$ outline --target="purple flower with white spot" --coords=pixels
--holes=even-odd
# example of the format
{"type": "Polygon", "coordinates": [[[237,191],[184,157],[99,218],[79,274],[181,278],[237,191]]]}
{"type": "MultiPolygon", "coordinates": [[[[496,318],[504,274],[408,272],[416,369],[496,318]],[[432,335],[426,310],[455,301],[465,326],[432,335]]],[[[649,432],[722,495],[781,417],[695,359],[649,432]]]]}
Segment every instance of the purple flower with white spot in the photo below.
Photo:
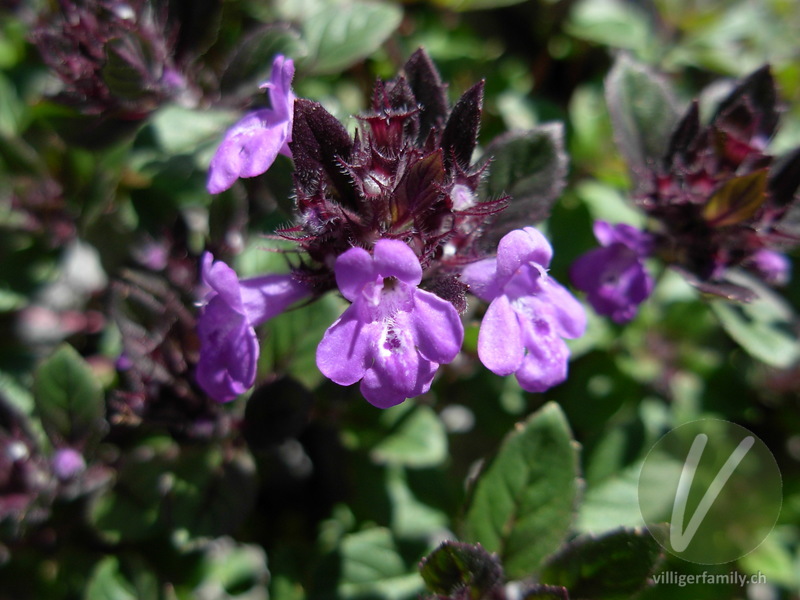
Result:
{"type": "Polygon", "coordinates": [[[295,98],[290,86],[294,75],[294,66],[292,60],[278,54],[274,60],[270,80],[260,86],[267,89],[272,107],[254,111],[245,116],[228,131],[210,163],[207,188],[210,193],[217,194],[231,187],[238,177],[253,177],[266,172],[273,163],[279,153],[291,157],[290,145],[293,120],[293,106],[295,98]]]}
{"type": "Polygon", "coordinates": [[[612,225],[604,221],[596,221],[593,228],[595,236],[602,246],[592,250],[577,259],[570,270],[571,279],[577,288],[587,293],[588,301],[598,314],[609,316],[617,323],[625,323],[634,317],[640,304],[651,294],[654,282],[652,277],[645,268],[644,259],[653,252],[653,239],[651,235],[629,225],[621,224],[612,225]]]}
{"type": "Polygon", "coordinates": [[[334,269],[337,285],[343,296],[352,302],[339,319],[329,327],[317,349],[317,365],[322,373],[337,384],[349,386],[361,380],[360,390],[366,400],[380,408],[387,408],[428,391],[438,366],[452,361],[458,353],[463,340],[463,326],[453,305],[434,294],[418,288],[422,278],[422,268],[414,251],[401,240],[377,240],[372,255],[360,246],[346,251],[337,258],[334,269]]]}
{"type": "Polygon", "coordinates": [[[586,317],[582,306],[566,289],[548,275],[547,268],[552,257],[552,248],[542,234],[531,226],[507,233],[499,243],[496,258],[485,259],[469,265],[464,269],[462,277],[474,295],[490,303],[482,322],[478,340],[478,354],[484,365],[494,373],[504,376],[514,373],[522,388],[532,392],[541,392],[566,380],[569,351],[563,338],[575,338],[582,335],[586,326],[586,317]]]}
{"type": "Polygon", "coordinates": [[[213,398],[220,402],[227,402],[249,389],[254,383],[259,352],[259,347],[254,328],[284,311],[289,305],[309,295],[312,290],[288,274],[276,274],[240,280],[229,266],[220,261],[214,262],[211,253],[205,253],[202,259],[202,280],[211,289],[205,299],[205,305],[198,319],[197,328],[201,346],[196,378],[201,387],[213,398]]]}

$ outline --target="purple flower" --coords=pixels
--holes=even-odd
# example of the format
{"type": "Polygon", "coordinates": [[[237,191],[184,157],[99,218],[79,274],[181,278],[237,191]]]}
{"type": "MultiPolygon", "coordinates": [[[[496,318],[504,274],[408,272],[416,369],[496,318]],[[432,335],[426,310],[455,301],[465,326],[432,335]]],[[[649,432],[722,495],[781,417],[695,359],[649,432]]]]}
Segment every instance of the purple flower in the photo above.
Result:
{"type": "Polygon", "coordinates": [[[211,397],[220,402],[230,401],[251,387],[255,379],[259,347],[254,328],[285,310],[289,305],[310,294],[310,289],[289,275],[268,275],[239,281],[233,269],[221,261],[213,262],[213,256],[206,252],[202,259],[202,278],[204,283],[211,288],[205,299],[206,303],[198,319],[197,328],[201,345],[196,377],[199,384],[211,397]]]}
{"type": "Polygon", "coordinates": [[[747,267],[753,271],[768,283],[772,285],[786,285],[790,279],[791,271],[791,263],[788,257],[784,254],[764,248],[755,252],[746,264],[747,267]]]}
{"type": "Polygon", "coordinates": [[[254,111],[248,114],[228,131],[210,163],[207,188],[210,193],[217,194],[231,187],[238,177],[254,177],[267,171],[279,153],[291,157],[291,152],[288,145],[291,140],[293,117],[293,106],[295,98],[290,86],[294,73],[293,61],[279,54],[274,60],[270,80],[260,86],[268,90],[272,107],[254,111]]]}
{"type": "Polygon", "coordinates": [[[58,479],[62,481],[67,481],[75,477],[86,469],[86,464],[82,455],[77,451],[71,448],[61,448],[55,452],[51,460],[51,464],[53,471],[58,479]]]}
{"type": "Polygon", "coordinates": [[[422,268],[413,250],[402,241],[382,239],[376,242],[373,257],[363,248],[352,248],[339,256],[335,264],[335,276],[339,290],[352,304],[326,332],[317,349],[317,365],[322,373],[337,384],[349,386],[361,380],[360,390],[366,400],[380,408],[386,408],[426,392],[429,388],[439,364],[451,362],[458,353],[463,340],[463,327],[457,312],[449,302],[417,287],[422,277],[422,268]]]}
{"type": "Polygon", "coordinates": [[[482,322],[478,340],[478,354],[484,365],[498,375],[505,376],[514,373],[523,389],[533,392],[540,392],[566,380],[569,351],[563,339],[582,336],[586,325],[585,313],[582,306],[567,290],[548,275],[547,271],[552,255],[552,248],[542,234],[531,226],[507,234],[499,241],[497,256],[470,264],[464,269],[462,279],[469,285],[472,293],[490,303],[482,322]]]}
{"type": "Polygon", "coordinates": [[[593,228],[595,236],[602,246],[592,250],[577,259],[570,270],[570,276],[575,286],[586,293],[589,302],[598,314],[609,316],[617,323],[623,323],[631,320],[636,314],[639,304],[649,297],[653,287],[653,279],[646,270],[643,260],[652,252],[653,243],[652,236],[629,225],[621,224],[612,225],[604,221],[596,221],[593,228]]]}

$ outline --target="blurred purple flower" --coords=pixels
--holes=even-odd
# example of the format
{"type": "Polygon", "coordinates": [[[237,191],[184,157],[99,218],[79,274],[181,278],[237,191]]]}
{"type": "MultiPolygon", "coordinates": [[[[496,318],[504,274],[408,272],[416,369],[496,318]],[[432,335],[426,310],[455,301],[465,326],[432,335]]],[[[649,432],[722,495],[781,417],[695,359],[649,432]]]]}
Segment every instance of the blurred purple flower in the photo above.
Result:
{"type": "Polygon", "coordinates": [[[211,397],[220,402],[230,401],[251,387],[255,379],[259,347],[254,328],[280,313],[296,301],[311,294],[311,290],[288,274],[279,274],[257,277],[240,281],[233,270],[221,261],[214,262],[211,253],[205,253],[202,259],[202,280],[211,290],[205,298],[206,304],[198,319],[197,329],[201,345],[196,377],[199,384],[211,397]]]}
{"type": "Polygon", "coordinates": [[[533,392],[540,392],[566,380],[569,350],[562,338],[576,338],[583,334],[586,324],[585,313],[580,303],[562,286],[546,273],[552,256],[552,248],[542,234],[531,226],[507,233],[500,241],[496,258],[485,259],[469,265],[464,269],[462,278],[476,296],[490,303],[481,325],[478,342],[478,354],[484,365],[498,375],[505,376],[514,373],[523,389],[533,392]]]}
{"type": "Polygon", "coordinates": [[[270,80],[260,86],[268,90],[271,107],[257,110],[248,114],[231,128],[226,134],[210,163],[207,188],[210,193],[217,194],[231,187],[238,177],[254,177],[267,171],[279,153],[291,157],[291,152],[288,145],[291,140],[293,117],[293,106],[295,97],[290,87],[294,74],[293,60],[277,55],[274,60],[270,80]]]}
{"type": "Polygon", "coordinates": [[[51,461],[51,465],[54,473],[60,481],[68,481],[84,471],[86,468],[86,464],[82,455],[77,451],[71,448],[61,448],[55,452],[51,461]]]}
{"type": "Polygon", "coordinates": [[[363,248],[352,248],[339,256],[335,264],[335,275],[339,290],[352,304],[326,332],[317,349],[317,365],[325,376],[340,385],[351,385],[361,380],[360,392],[372,404],[380,408],[387,408],[428,391],[439,364],[451,362],[459,352],[463,339],[463,327],[457,312],[450,303],[431,293],[418,288],[422,275],[421,265],[413,250],[402,241],[381,239],[375,243],[373,257],[363,248]]]}
{"type": "Polygon", "coordinates": [[[786,285],[790,279],[791,273],[791,262],[787,256],[779,252],[764,248],[755,252],[746,264],[749,269],[753,271],[771,285],[786,285]]]}
{"type": "Polygon", "coordinates": [[[596,221],[593,228],[595,236],[602,246],[588,252],[577,259],[570,269],[571,279],[577,288],[587,293],[587,299],[598,314],[609,316],[617,323],[629,322],[635,315],[639,306],[652,292],[654,278],[646,271],[643,259],[652,253],[653,239],[651,235],[626,224],[612,225],[604,221],[596,221]]]}

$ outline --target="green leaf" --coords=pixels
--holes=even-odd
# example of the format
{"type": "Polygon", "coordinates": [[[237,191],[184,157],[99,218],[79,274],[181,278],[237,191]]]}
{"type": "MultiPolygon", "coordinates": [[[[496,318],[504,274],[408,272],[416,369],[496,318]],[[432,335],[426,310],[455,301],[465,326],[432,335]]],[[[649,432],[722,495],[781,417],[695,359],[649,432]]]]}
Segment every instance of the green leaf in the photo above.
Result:
{"type": "Polygon", "coordinates": [[[722,227],[739,223],[753,216],[766,200],[767,182],[767,169],[762,170],[728,180],[716,191],[703,210],[703,216],[713,227],[722,227]]]}
{"type": "Polygon", "coordinates": [[[249,96],[256,93],[260,84],[269,79],[272,69],[273,59],[278,53],[296,58],[306,55],[307,51],[298,31],[284,24],[271,24],[260,28],[247,36],[237,47],[222,77],[220,84],[221,89],[234,96],[249,96]]]}
{"type": "Polygon", "coordinates": [[[309,47],[308,69],[314,74],[337,73],[375,52],[399,25],[402,17],[402,9],[395,4],[360,1],[356,0],[351,2],[342,2],[324,6],[303,23],[303,37],[309,47]]]}
{"type": "Polygon", "coordinates": [[[152,125],[158,145],[169,156],[194,153],[202,145],[221,141],[225,129],[235,121],[237,115],[231,111],[214,110],[206,108],[202,110],[195,110],[174,105],[167,105],[157,111],[152,120],[152,125]]]}
{"type": "Polygon", "coordinates": [[[84,600],[138,600],[136,591],[130,582],[120,572],[119,560],[113,556],[107,556],[98,563],[91,576],[84,594],[84,600]]]}
{"type": "Polygon", "coordinates": [[[464,590],[469,590],[469,598],[490,598],[490,592],[502,586],[504,582],[503,570],[496,556],[490,554],[479,545],[473,545],[456,542],[446,541],[420,562],[420,571],[429,591],[449,597],[464,590]]]}
{"type": "Polygon", "coordinates": [[[573,541],[564,549],[548,561],[538,579],[545,584],[567,587],[571,596],[577,598],[626,599],[644,587],[660,562],[662,555],[659,543],[644,529],[619,529],[599,537],[583,536],[573,541]]]}
{"type": "Polygon", "coordinates": [[[734,284],[741,285],[754,291],[758,297],[751,302],[744,304],[733,303],[723,300],[712,300],[710,305],[727,333],[753,357],[771,366],[778,368],[788,368],[800,359],[800,343],[797,336],[797,317],[792,308],[781,296],[749,275],[741,272],[730,272],[727,278],[734,284]]]}
{"type": "Polygon", "coordinates": [[[635,174],[642,174],[650,164],[664,156],[674,127],[678,119],[678,113],[673,95],[665,82],[648,68],[623,54],[617,60],[605,81],[606,98],[618,146],[635,174]]]}
{"type": "Polygon", "coordinates": [[[10,80],[0,73],[0,134],[12,136],[19,132],[25,115],[25,106],[19,97],[14,85],[10,80]]]}
{"type": "Polygon", "coordinates": [[[192,591],[191,598],[213,598],[221,600],[233,599],[252,600],[267,600],[268,596],[265,587],[269,579],[269,571],[267,567],[267,557],[263,549],[257,545],[239,544],[226,537],[215,539],[212,547],[204,557],[199,571],[204,578],[192,591]]]}
{"type": "Polygon", "coordinates": [[[615,48],[623,48],[636,52],[640,57],[645,58],[653,54],[654,42],[657,38],[651,27],[649,15],[636,5],[631,5],[619,0],[582,0],[573,7],[566,28],[570,35],[615,48]]]}
{"type": "Polygon", "coordinates": [[[496,241],[513,229],[544,220],[548,217],[552,206],[565,187],[568,161],[564,148],[564,132],[562,123],[548,123],[527,131],[508,133],[496,139],[486,150],[485,156],[492,160],[487,180],[481,196],[490,200],[506,195],[510,196],[508,207],[498,215],[487,232],[491,239],[496,241]]]}
{"type": "Polygon", "coordinates": [[[576,527],[581,532],[597,533],[621,526],[634,527],[644,525],[639,509],[638,484],[638,477],[642,462],[637,462],[588,489],[581,505],[578,520],[576,527]]]}
{"type": "Polygon", "coordinates": [[[535,571],[543,559],[558,548],[567,535],[574,516],[579,490],[578,479],[578,452],[565,417],[558,404],[548,403],[525,422],[518,425],[503,441],[497,454],[478,476],[466,508],[463,528],[465,541],[482,544],[488,551],[498,553],[509,577],[520,578],[528,576],[535,571]]]}
{"type": "Polygon", "coordinates": [[[341,574],[337,591],[337,597],[344,598],[380,597],[388,600],[415,597],[422,590],[422,579],[418,573],[410,572],[398,551],[390,532],[383,528],[373,528],[344,536],[340,548],[341,574]]]}
{"type": "Polygon", "coordinates": [[[82,442],[102,435],[105,427],[104,419],[105,409],[102,388],[89,366],[73,347],[63,343],[55,352],[38,367],[34,375],[34,398],[36,409],[44,427],[52,440],[61,439],[68,442],[82,442]]]}
{"type": "Polygon", "coordinates": [[[413,468],[420,468],[436,466],[444,462],[447,457],[447,438],[445,429],[443,424],[433,409],[423,405],[418,405],[404,415],[392,433],[372,449],[371,458],[377,463],[393,465],[402,465],[413,468]]]}
{"type": "Polygon", "coordinates": [[[430,539],[436,535],[446,532],[449,520],[446,514],[424,503],[415,497],[413,492],[408,483],[405,469],[401,467],[391,467],[386,469],[386,488],[392,507],[391,529],[397,537],[405,539],[413,538],[422,539],[430,539]]]}

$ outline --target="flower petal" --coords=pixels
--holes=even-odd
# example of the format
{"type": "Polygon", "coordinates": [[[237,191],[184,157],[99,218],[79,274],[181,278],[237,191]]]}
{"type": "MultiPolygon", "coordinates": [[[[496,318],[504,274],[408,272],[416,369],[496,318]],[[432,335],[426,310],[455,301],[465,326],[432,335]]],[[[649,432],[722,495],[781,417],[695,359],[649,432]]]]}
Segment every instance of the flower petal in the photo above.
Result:
{"type": "Polygon", "coordinates": [[[235,271],[222,261],[214,261],[212,253],[206,252],[202,255],[201,264],[201,279],[212,290],[206,298],[209,301],[218,294],[223,300],[230,308],[243,315],[244,311],[242,303],[239,281],[235,271]]]}
{"type": "Polygon", "coordinates": [[[413,329],[419,351],[424,358],[439,364],[447,364],[455,358],[461,348],[464,334],[463,325],[453,305],[432,293],[417,289],[414,295],[414,306],[411,316],[411,325],[413,329]]]}
{"type": "Polygon", "coordinates": [[[360,296],[362,291],[367,284],[374,283],[377,277],[372,258],[365,249],[354,246],[337,257],[334,269],[338,288],[344,297],[354,303],[360,296]]]}
{"type": "Polygon", "coordinates": [[[478,345],[479,358],[488,369],[497,374],[503,376],[513,373],[519,368],[524,356],[524,350],[522,334],[517,314],[512,307],[509,300],[506,296],[500,296],[491,302],[483,318],[479,332],[478,345]]]}
{"type": "Polygon", "coordinates": [[[376,242],[374,249],[374,256],[375,272],[383,277],[395,277],[399,280],[410,285],[415,286],[420,283],[422,276],[422,269],[418,258],[412,249],[405,243],[399,240],[381,239],[376,242]]]}
{"type": "Polygon", "coordinates": [[[248,324],[244,315],[231,309],[222,296],[215,296],[204,309],[197,321],[197,329],[201,344],[200,355],[196,371],[196,378],[201,387],[214,399],[221,402],[228,402],[251,387],[255,379],[259,347],[255,332],[248,324]]]}
{"type": "Polygon", "coordinates": [[[292,60],[281,55],[277,55],[273,62],[270,80],[261,86],[267,88],[269,93],[272,111],[290,121],[293,111],[293,107],[294,95],[291,90],[291,84],[295,71],[294,65],[292,60]]]}
{"type": "Polygon", "coordinates": [[[272,164],[285,143],[290,132],[288,121],[278,117],[268,108],[249,113],[229,130],[213,157],[209,166],[209,176],[206,189],[213,194],[220,193],[232,186],[237,178],[255,176],[265,172],[272,164]]]}
{"type": "Polygon", "coordinates": [[[290,274],[275,274],[246,279],[239,282],[242,302],[245,313],[250,324],[255,327],[281,313],[289,306],[295,302],[311,294],[311,290],[304,284],[298,281],[290,274]]]}
{"type": "Polygon", "coordinates": [[[378,333],[376,326],[363,323],[358,317],[358,306],[353,305],[343,312],[341,317],[328,328],[317,348],[316,361],[319,370],[328,378],[340,385],[351,385],[363,378],[369,359],[368,354],[373,346],[378,333]]]}
{"type": "Polygon", "coordinates": [[[477,297],[485,301],[490,302],[502,293],[502,288],[497,282],[497,259],[493,257],[485,259],[469,264],[463,269],[461,280],[469,286],[469,291],[477,297]]]}
{"type": "Polygon", "coordinates": [[[546,312],[550,315],[551,321],[556,327],[556,332],[559,336],[569,338],[578,338],[585,333],[587,322],[586,312],[582,304],[563,286],[552,277],[544,277],[539,282],[541,289],[539,296],[546,306],[546,312]]]}
{"type": "Polygon", "coordinates": [[[564,381],[567,377],[569,353],[568,347],[552,326],[545,321],[541,320],[524,324],[527,353],[515,375],[522,388],[530,392],[542,392],[564,381]]]}
{"type": "Polygon", "coordinates": [[[502,285],[506,284],[522,264],[533,262],[546,268],[549,264],[552,257],[552,247],[545,237],[537,230],[531,227],[511,231],[499,241],[497,255],[497,280],[502,285]]]}

